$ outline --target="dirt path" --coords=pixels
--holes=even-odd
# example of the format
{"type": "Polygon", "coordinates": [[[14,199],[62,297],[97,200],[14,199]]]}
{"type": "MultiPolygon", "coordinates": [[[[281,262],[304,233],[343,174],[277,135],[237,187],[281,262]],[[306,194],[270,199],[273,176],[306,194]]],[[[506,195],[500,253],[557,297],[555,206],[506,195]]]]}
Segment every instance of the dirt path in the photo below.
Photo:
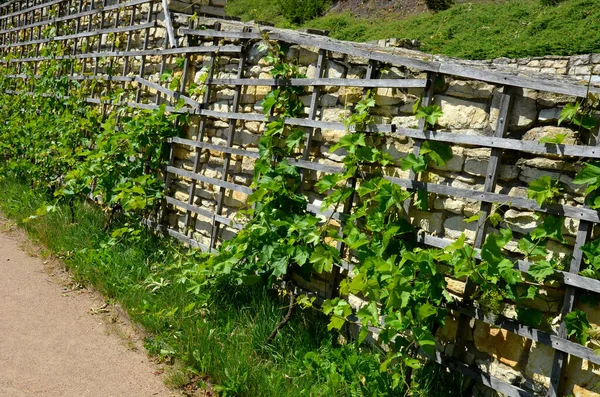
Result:
{"type": "Polygon", "coordinates": [[[179,395],[169,391],[163,383],[161,376],[155,375],[157,368],[137,346],[131,327],[124,326],[115,313],[101,314],[96,309],[103,306],[103,300],[95,293],[84,290],[74,291],[65,287],[68,275],[58,267],[48,268],[48,262],[34,256],[38,251],[20,231],[5,232],[9,227],[0,217],[0,396],[14,397],[29,396],[60,397],[166,396],[179,395]]]}

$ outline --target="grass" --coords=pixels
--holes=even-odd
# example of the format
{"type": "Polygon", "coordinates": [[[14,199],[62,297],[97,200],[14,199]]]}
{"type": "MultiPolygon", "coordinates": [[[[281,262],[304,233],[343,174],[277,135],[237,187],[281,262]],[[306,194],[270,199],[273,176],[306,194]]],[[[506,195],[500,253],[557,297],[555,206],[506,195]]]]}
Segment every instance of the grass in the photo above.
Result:
{"type": "MultiPolygon", "coordinates": [[[[189,291],[198,257],[189,254],[170,240],[143,230],[138,240],[115,242],[102,231],[107,217],[96,206],[81,202],[75,204],[76,224],[72,224],[68,206],[58,205],[56,211],[24,223],[39,208],[48,204],[47,197],[34,191],[28,186],[11,178],[0,178],[0,210],[27,230],[32,238],[48,247],[50,251],[63,257],[78,281],[91,284],[108,298],[120,302],[134,321],[141,325],[148,334],[145,344],[147,350],[159,360],[177,363],[166,380],[172,386],[184,386],[190,379],[199,383],[208,382],[224,395],[241,396],[390,396],[402,394],[391,390],[392,373],[381,374],[378,367],[384,354],[375,350],[336,344],[337,336],[326,331],[326,320],[314,311],[297,311],[292,320],[280,333],[271,345],[263,346],[264,341],[279,321],[287,303],[265,288],[225,286],[213,291],[208,301],[189,291]]],[[[426,396],[463,396],[465,381],[454,374],[450,374],[436,365],[429,365],[416,374],[413,395],[426,396]]]]}
{"type": "MultiPolygon", "coordinates": [[[[305,25],[315,28],[329,30],[332,38],[355,41],[366,41],[389,38],[416,39],[422,43],[422,50],[429,53],[440,54],[466,59],[488,59],[502,57],[514,58],[553,55],[568,55],[600,52],[600,0],[567,0],[556,6],[542,6],[540,0],[509,0],[504,2],[468,3],[458,4],[445,11],[420,15],[399,19],[391,15],[388,20],[378,18],[376,22],[366,19],[358,19],[349,14],[330,14],[310,21],[305,25]]],[[[231,0],[227,10],[231,14],[247,19],[248,14],[242,4],[260,2],[255,0],[231,0]]],[[[285,28],[286,24],[271,5],[264,18],[285,28]]]]}

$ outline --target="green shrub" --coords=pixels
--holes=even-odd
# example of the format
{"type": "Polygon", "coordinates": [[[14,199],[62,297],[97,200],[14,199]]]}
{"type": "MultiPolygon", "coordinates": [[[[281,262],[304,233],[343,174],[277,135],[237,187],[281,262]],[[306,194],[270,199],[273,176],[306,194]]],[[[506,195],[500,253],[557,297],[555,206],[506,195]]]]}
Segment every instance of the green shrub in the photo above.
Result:
{"type": "Polygon", "coordinates": [[[565,0],[540,0],[541,4],[545,6],[553,6],[557,5],[565,0]]]}
{"type": "Polygon", "coordinates": [[[454,5],[454,0],[425,0],[425,2],[428,8],[433,11],[440,11],[445,10],[449,8],[453,5],[454,5]]]}
{"type": "Polygon", "coordinates": [[[322,15],[328,8],[328,0],[277,0],[283,15],[289,22],[300,25],[301,24],[322,15]]]}

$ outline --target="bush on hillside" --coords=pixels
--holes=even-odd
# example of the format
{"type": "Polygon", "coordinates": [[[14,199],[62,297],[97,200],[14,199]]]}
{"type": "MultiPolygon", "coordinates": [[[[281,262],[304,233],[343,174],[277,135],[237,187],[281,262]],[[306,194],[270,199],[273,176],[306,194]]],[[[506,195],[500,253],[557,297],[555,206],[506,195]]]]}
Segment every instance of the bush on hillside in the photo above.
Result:
{"type": "MultiPolygon", "coordinates": [[[[428,8],[433,11],[440,11],[445,10],[449,8],[454,4],[454,0],[425,0],[425,2],[428,8]]],[[[553,0],[549,0],[547,1],[551,1],[553,0]]]]}
{"type": "Polygon", "coordinates": [[[557,5],[565,0],[540,0],[542,5],[547,6],[553,6],[557,5]]]}
{"type": "Polygon", "coordinates": [[[299,25],[324,14],[328,7],[328,0],[277,0],[283,15],[289,22],[299,25]]]}

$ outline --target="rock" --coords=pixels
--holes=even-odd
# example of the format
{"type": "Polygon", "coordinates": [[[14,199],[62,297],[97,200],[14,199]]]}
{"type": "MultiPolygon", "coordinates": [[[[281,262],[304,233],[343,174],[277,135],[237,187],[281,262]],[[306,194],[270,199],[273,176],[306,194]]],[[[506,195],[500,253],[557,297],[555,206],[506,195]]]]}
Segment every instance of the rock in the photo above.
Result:
{"type": "Polygon", "coordinates": [[[345,77],[347,70],[346,66],[340,63],[339,63],[331,61],[327,63],[327,70],[326,74],[327,78],[341,78],[345,77]]]}
{"type": "MultiPolygon", "coordinates": [[[[537,92],[529,89],[518,89],[516,93],[509,120],[509,128],[516,130],[521,130],[529,128],[533,126],[537,119],[537,92]]],[[[495,130],[497,125],[501,95],[499,90],[495,91],[490,112],[490,124],[492,129],[495,130]]]]}
{"type": "Polygon", "coordinates": [[[304,65],[309,65],[317,62],[318,58],[318,49],[313,47],[306,47],[302,46],[298,48],[298,60],[299,64],[304,65]]]}
{"type": "Polygon", "coordinates": [[[573,103],[576,101],[576,97],[566,95],[553,93],[549,92],[539,91],[537,100],[540,105],[546,107],[553,107],[559,105],[563,105],[569,103],[573,103]]]}
{"type": "Polygon", "coordinates": [[[464,233],[468,240],[474,240],[475,236],[476,226],[476,222],[471,223],[467,224],[462,216],[449,216],[444,223],[444,237],[452,239],[458,239],[464,233]]]}
{"type": "Polygon", "coordinates": [[[489,161],[482,160],[471,158],[466,158],[464,165],[464,171],[469,174],[479,176],[486,176],[487,172],[489,161]]]}
{"type": "Polygon", "coordinates": [[[474,336],[474,342],[477,350],[488,354],[499,360],[500,362],[513,368],[517,366],[521,360],[527,346],[527,339],[502,329],[498,328],[492,328],[487,324],[480,321],[476,321],[474,336]]]}
{"type": "Polygon", "coordinates": [[[375,92],[375,98],[377,106],[388,106],[400,104],[405,102],[406,98],[406,94],[397,88],[377,88],[375,92]]]}
{"type": "Polygon", "coordinates": [[[465,205],[465,201],[458,200],[451,198],[436,198],[434,202],[434,208],[440,210],[445,210],[455,214],[462,215],[465,205]]]}
{"type": "Polygon", "coordinates": [[[597,365],[592,364],[588,361],[572,356],[567,365],[565,377],[566,381],[564,387],[568,394],[572,389],[573,397],[599,397],[600,395],[597,391],[598,390],[597,385],[600,384],[600,371],[597,365]]]}
{"type": "Polygon", "coordinates": [[[261,60],[267,55],[268,51],[266,48],[262,48],[260,43],[258,43],[251,46],[247,53],[247,61],[251,64],[255,64],[259,62],[261,60]]]}
{"type": "Polygon", "coordinates": [[[444,165],[440,166],[432,162],[430,165],[431,168],[442,171],[458,172],[462,171],[465,160],[464,153],[464,148],[457,146],[452,146],[453,157],[444,165]]]}
{"type": "Polygon", "coordinates": [[[395,124],[396,126],[401,128],[416,129],[418,126],[418,120],[413,116],[397,116],[392,119],[391,124],[395,124]]]}
{"type": "Polygon", "coordinates": [[[548,387],[550,382],[550,376],[552,368],[554,353],[554,349],[543,344],[533,342],[532,347],[531,347],[525,370],[525,374],[535,382],[548,387]]]}
{"type": "Polygon", "coordinates": [[[443,128],[454,129],[465,129],[469,128],[476,129],[483,129],[487,127],[488,123],[488,115],[486,109],[486,105],[452,97],[439,95],[435,97],[435,104],[441,107],[443,114],[438,120],[438,124],[443,128]]]}
{"type": "Polygon", "coordinates": [[[339,98],[342,104],[354,104],[362,99],[363,91],[362,87],[341,87],[338,92],[339,98]]]}
{"type": "Polygon", "coordinates": [[[521,166],[521,172],[519,176],[520,180],[528,184],[537,179],[543,176],[547,176],[552,179],[556,179],[560,177],[560,181],[565,190],[570,193],[574,193],[580,195],[584,193],[585,189],[585,185],[579,185],[573,183],[573,179],[567,175],[561,174],[559,172],[555,172],[545,171],[525,166],[521,166]]]}
{"type": "Polygon", "coordinates": [[[463,296],[465,287],[465,282],[451,278],[447,277],[444,279],[446,279],[447,287],[448,291],[457,296],[463,296]]]}
{"type": "Polygon", "coordinates": [[[495,86],[480,81],[470,80],[466,81],[462,80],[452,80],[449,84],[446,94],[455,97],[471,99],[489,99],[492,97],[495,86]]]}
{"type": "Polygon", "coordinates": [[[526,234],[534,230],[537,226],[537,221],[535,217],[535,212],[523,211],[517,211],[513,209],[508,209],[505,213],[503,218],[505,223],[510,226],[510,229],[519,233],[526,234]]]}
{"type": "Polygon", "coordinates": [[[564,161],[543,157],[538,157],[531,159],[520,159],[517,163],[518,166],[524,166],[541,169],[545,169],[562,171],[575,171],[575,167],[571,164],[567,163],[564,161]]]}
{"type": "Polygon", "coordinates": [[[455,341],[457,333],[458,327],[458,320],[451,315],[447,315],[445,319],[445,323],[443,327],[442,327],[437,331],[436,335],[442,342],[447,343],[455,341]]]}
{"type": "Polygon", "coordinates": [[[510,181],[518,178],[519,174],[519,169],[517,166],[511,165],[502,165],[500,166],[499,175],[499,179],[503,181],[510,181]]]}
{"type": "Polygon", "coordinates": [[[573,145],[577,145],[576,132],[568,128],[563,127],[549,126],[544,126],[542,127],[537,127],[530,130],[525,133],[522,139],[528,141],[535,141],[539,142],[542,138],[546,137],[550,138],[554,137],[559,134],[565,134],[566,138],[564,139],[563,144],[573,145]]]}
{"type": "Polygon", "coordinates": [[[561,109],[557,108],[553,108],[549,109],[542,109],[539,113],[538,119],[540,122],[555,123],[560,119],[561,113],[561,109]]]}
{"type": "Polygon", "coordinates": [[[433,212],[415,211],[414,210],[412,224],[422,229],[431,234],[435,235],[439,235],[442,230],[442,225],[444,214],[440,212],[433,212]]]}

